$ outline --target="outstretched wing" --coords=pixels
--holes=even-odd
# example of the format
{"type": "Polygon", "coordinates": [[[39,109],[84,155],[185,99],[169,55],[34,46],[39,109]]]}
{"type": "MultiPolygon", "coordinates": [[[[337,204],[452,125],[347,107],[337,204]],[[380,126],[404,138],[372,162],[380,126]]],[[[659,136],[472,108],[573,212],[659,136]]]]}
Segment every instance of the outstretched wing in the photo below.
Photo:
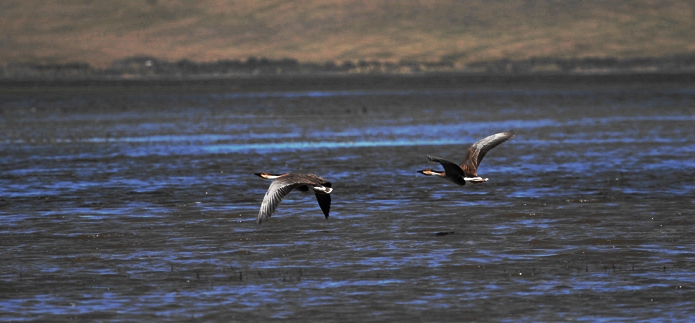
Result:
{"type": "Polygon", "coordinates": [[[322,193],[319,193],[315,194],[320,207],[322,211],[326,218],[330,217],[329,216],[331,201],[331,195],[329,194],[322,193]]]}
{"type": "Polygon", "coordinates": [[[462,176],[464,175],[462,169],[455,163],[445,159],[439,157],[427,155],[429,156],[427,156],[430,162],[437,162],[441,164],[444,168],[447,175],[458,176],[462,176]]]}
{"type": "Polygon", "coordinates": [[[460,166],[455,163],[445,159],[433,156],[427,155],[428,159],[432,162],[437,162],[441,164],[444,168],[445,174],[446,174],[445,179],[449,180],[459,185],[465,185],[465,180],[463,180],[464,173],[460,166]]]}
{"type": "Polygon", "coordinates": [[[258,225],[268,218],[270,218],[284,198],[288,194],[293,190],[293,189],[306,184],[300,183],[288,183],[277,180],[272,182],[264,197],[263,201],[261,205],[257,218],[258,225]]]}
{"type": "Polygon", "coordinates": [[[515,135],[512,131],[508,131],[488,136],[476,142],[467,149],[464,159],[460,165],[460,167],[463,171],[466,177],[477,177],[477,169],[487,152],[504,142],[514,137],[515,135]]]}
{"type": "MultiPolygon", "coordinates": [[[[326,193],[316,192],[315,195],[319,205],[322,211],[326,218],[330,217],[329,216],[331,201],[331,195],[326,193]]],[[[331,183],[326,181],[322,181],[321,185],[326,187],[331,188],[331,183]]]]}

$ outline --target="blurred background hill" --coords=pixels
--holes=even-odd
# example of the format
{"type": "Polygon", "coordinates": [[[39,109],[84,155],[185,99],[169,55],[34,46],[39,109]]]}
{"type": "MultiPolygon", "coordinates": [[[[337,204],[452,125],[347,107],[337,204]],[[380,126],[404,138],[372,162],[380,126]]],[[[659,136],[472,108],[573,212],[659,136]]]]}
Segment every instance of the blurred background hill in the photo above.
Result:
{"type": "Polygon", "coordinates": [[[218,68],[219,63],[244,66],[264,64],[274,71],[298,69],[301,64],[337,70],[382,69],[414,71],[423,68],[492,71],[517,68],[519,62],[525,62],[532,71],[575,70],[577,62],[590,63],[588,69],[627,62],[645,69],[653,68],[654,63],[677,62],[675,68],[688,69],[695,65],[695,1],[681,0],[440,0],[371,1],[365,0],[306,0],[302,1],[208,0],[195,1],[179,0],[65,0],[59,1],[7,0],[0,3],[0,65],[5,65],[5,73],[19,66],[60,66],[75,70],[158,67],[162,70],[184,67],[204,69],[206,61],[211,69],[218,68]]]}

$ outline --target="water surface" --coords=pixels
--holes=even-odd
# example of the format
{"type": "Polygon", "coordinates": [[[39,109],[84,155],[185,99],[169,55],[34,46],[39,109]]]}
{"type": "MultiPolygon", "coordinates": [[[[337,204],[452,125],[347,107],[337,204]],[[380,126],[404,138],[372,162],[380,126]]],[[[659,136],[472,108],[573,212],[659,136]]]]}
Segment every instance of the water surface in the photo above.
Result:
{"type": "Polygon", "coordinates": [[[312,88],[268,88],[249,90],[177,86],[167,89],[117,85],[92,88],[71,83],[0,92],[0,241],[2,245],[0,272],[0,319],[37,322],[75,319],[125,321],[148,319],[180,321],[219,320],[424,321],[695,320],[695,237],[692,233],[695,202],[695,87],[689,82],[598,85],[493,83],[483,87],[460,84],[409,86],[400,86],[312,88]],[[268,183],[253,172],[314,172],[333,182],[331,217],[324,220],[313,195],[292,192],[269,222],[259,226],[254,221],[268,183]],[[428,154],[459,161],[468,145],[489,134],[513,129],[518,136],[488,153],[478,172],[489,182],[461,187],[415,172],[431,165],[428,154]]]}

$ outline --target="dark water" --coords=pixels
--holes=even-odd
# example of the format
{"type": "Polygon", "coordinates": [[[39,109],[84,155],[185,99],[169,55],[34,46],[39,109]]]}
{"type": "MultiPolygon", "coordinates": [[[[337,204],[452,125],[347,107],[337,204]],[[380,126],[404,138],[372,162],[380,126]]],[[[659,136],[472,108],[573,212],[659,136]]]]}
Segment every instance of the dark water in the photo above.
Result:
{"type": "Polygon", "coordinates": [[[212,88],[182,84],[165,87],[69,84],[6,87],[0,94],[0,320],[35,321],[101,320],[110,321],[268,321],[273,319],[336,321],[694,321],[695,315],[695,86],[692,82],[592,84],[499,82],[480,86],[442,82],[426,87],[401,80],[397,85],[273,88],[272,81],[263,88],[247,89],[222,85],[212,88]],[[258,226],[254,220],[268,184],[253,172],[314,172],[333,182],[331,218],[324,219],[312,194],[292,192],[268,223],[258,226]],[[416,173],[419,169],[438,166],[427,162],[427,153],[459,161],[467,145],[492,133],[513,129],[518,136],[488,153],[478,173],[490,182],[462,187],[416,173]]]}

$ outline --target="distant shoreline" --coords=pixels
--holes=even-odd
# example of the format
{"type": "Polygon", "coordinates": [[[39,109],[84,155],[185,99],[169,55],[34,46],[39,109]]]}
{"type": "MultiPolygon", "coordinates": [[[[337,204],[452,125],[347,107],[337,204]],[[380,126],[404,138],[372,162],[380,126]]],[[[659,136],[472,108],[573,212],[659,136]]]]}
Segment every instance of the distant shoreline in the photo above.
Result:
{"type": "Polygon", "coordinates": [[[133,79],[150,80],[184,79],[189,80],[220,79],[245,79],[263,77],[301,77],[388,76],[412,76],[440,74],[467,75],[471,77],[506,78],[537,76],[541,78],[555,77],[559,75],[570,76],[589,75],[641,75],[684,74],[695,73],[695,54],[682,54],[663,57],[650,57],[625,59],[592,57],[573,59],[563,59],[547,57],[514,61],[508,60],[481,61],[461,66],[449,61],[429,62],[416,62],[346,61],[339,63],[330,61],[322,64],[301,62],[288,58],[278,60],[250,57],[245,60],[222,60],[210,62],[197,62],[186,60],[170,62],[147,56],[135,56],[116,61],[106,68],[95,68],[86,63],[48,64],[7,64],[0,67],[0,80],[129,80],[133,79]]]}
{"type": "Polygon", "coordinates": [[[0,93],[58,91],[90,91],[94,92],[120,90],[126,92],[222,92],[229,93],[252,92],[331,91],[375,91],[467,89],[476,90],[519,89],[587,89],[623,87],[668,88],[695,88],[695,72],[679,73],[626,73],[582,74],[555,73],[495,74],[454,72],[432,72],[413,74],[331,74],[297,75],[215,76],[181,77],[163,76],[147,76],[123,78],[115,77],[70,78],[0,79],[0,93]]]}

